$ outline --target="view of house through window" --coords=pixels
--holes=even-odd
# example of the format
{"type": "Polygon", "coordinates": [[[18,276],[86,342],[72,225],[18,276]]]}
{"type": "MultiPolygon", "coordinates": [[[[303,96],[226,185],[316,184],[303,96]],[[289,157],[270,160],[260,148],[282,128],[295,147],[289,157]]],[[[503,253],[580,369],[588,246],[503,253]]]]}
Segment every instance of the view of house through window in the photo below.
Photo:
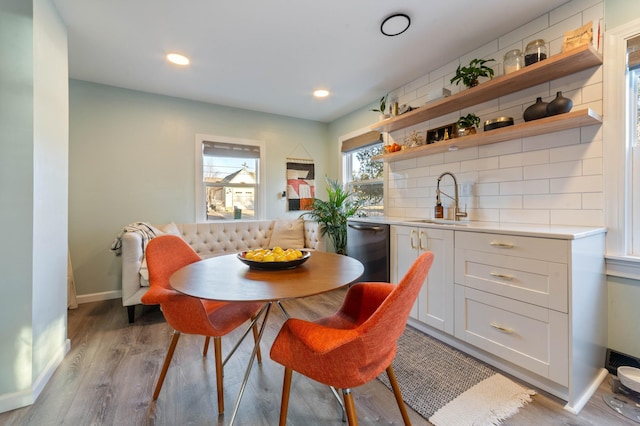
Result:
{"type": "Polygon", "coordinates": [[[260,146],[213,142],[205,141],[203,145],[203,181],[207,220],[244,219],[254,219],[258,217],[256,211],[258,192],[258,175],[260,155],[260,146]]]}
{"type": "Polygon", "coordinates": [[[343,175],[346,184],[355,191],[356,195],[359,199],[363,200],[364,206],[362,213],[367,216],[381,216],[384,214],[383,209],[383,162],[379,161],[373,161],[372,157],[381,154],[383,149],[383,143],[378,139],[373,144],[369,143],[354,149],[345,150],[346,142],[343,146],[343,161],[344,171],[343,175]]]}

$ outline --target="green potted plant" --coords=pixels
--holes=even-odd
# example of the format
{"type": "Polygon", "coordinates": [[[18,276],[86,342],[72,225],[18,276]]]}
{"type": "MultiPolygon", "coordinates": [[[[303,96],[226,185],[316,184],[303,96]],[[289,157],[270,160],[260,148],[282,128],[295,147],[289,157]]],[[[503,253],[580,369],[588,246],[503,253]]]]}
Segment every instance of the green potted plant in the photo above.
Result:
{"type": "Polygon", "coordinates": [[[369,111],[378,112],[380,115],[380,119],[382,120],[390,117],[390,114],[386,113],[386,104],[388,96],[388,94],[382,97],[379,102],[379,108],[377,109],[372,109],[369,111]]]}
{"type": "Polygon", "coordinates": [[[451,84],[455,83],[457,86],[461,81],[468,89],[479,84],[478,77],[488,77],[492,79],[494,75],[494,70],[490,67],[485,65],[487,62],[494,61],[494,59],[473,59],[467,67],[462,67],[460,64],[457,69],[455,76],[450,80],[451,84]]]}
{"type": "Polygon", "coordinates": [[[337,180],[332,180],[326,177],[328,200],[324,201],[317,198],[313,200],[311,211],[303,213],[303,216],[307,215],[320,224],[321,236],[324,236],[328,234],[336,253],[341,254],[346,254],[347,234],[347,219],[357,214],[362,207],[363,201],[355,197],[355,193],[344,188],[337,180]]]}
{"type": "Polygon", "coordinates": [[[478,126],[480,122],[480,118],[476,115],[472,113],[470,113],[465,116],[461,116],[456,123],[457,131],[457,136],[465,136],[471,134],[476,134],[476,126],[478,126]]]}

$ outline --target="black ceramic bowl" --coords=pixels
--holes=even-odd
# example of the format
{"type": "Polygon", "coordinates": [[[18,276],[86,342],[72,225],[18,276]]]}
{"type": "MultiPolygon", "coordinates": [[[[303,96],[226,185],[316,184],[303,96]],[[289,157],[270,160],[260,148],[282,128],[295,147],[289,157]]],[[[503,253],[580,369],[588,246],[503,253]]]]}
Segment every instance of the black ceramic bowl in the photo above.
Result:
{"type": "Polygon", "coordinates": [[[512,117],[501,117],[493,119],[484,121],[484,131],[487,131],[504,127],[510,126],[514,124],[514,121],[512,117]]]}
{"type": "Polygon", "coordinates": [[[297,268],[304,263],[311,257],[311,251],[300,250],[304,255],[300,258],[295,260],[282,262],[269,262],[257,261],[250,259],[245,258],[246,251],[237,254],[237,258],[241,261],[247,265],[252,269],[265,270],[281,270],[297,268]]]}

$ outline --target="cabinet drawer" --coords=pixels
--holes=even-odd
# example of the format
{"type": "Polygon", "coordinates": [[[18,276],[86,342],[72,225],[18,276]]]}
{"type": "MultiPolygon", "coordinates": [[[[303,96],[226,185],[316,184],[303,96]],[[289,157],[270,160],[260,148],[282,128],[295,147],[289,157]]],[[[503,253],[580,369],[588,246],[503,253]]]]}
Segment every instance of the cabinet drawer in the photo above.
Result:
{"type": "Polygon", "coordinates": [[[455,336],[466,342],[564,386],[568,386],[568,314],[561,313],[455,284],[455,336]]]}
{"type": "Polygon", "coordinates": [[[560,263],[568,263],[568,256],[569,246],[567,241],[543,238],[508,235],[473,232],[455,232],[455,248],[468,249],[491,253],[522,257],[533,259],[550,261],[560,263]]]}
{"type": "Polygon", "coordinates": [[[568,313],[568,264],[477,251],[455,248],[455,282],[469,287],[559,311],[568,313]]]}

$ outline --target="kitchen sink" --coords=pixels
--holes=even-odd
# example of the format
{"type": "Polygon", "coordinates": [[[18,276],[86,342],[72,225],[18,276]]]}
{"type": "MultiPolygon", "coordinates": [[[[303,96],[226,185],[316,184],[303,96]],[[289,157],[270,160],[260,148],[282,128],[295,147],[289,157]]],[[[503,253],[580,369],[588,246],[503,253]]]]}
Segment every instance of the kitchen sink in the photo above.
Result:
{"type": "Polygon", "coordinates": [[[457,221],[444,219],[420,219],[416,220],[412,220],[408,222],[419,223],[431,224],[440,225],[446,225],[464,227],[468,226],[468,223],[464,222],[457,221]]]}

